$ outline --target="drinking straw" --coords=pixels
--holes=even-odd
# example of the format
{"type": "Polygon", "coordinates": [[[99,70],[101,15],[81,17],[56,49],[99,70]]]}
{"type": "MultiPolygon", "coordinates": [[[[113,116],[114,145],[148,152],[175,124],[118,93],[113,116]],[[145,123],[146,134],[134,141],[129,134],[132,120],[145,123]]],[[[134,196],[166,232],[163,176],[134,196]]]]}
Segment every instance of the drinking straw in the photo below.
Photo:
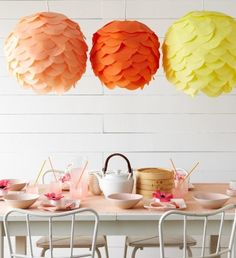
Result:
{"type": "Polygon", "coordinates": [[[192,168],[188,174],[184,179],[182,183],[188,178],[199,164],[199,162],[197,162],[193,168],[192,168]]]}
{"type": "Polygon", "coordinates": [[[49,155],[48,159],[53,173],[55,180],[58,181],[57,177],[56,176],[55,171],[52,164],[50,157],[49,155]]]}
{"type": "Polygon", "coordinates": [[[45,159],[41,167],[39,172],[38,173],[37,177],[34,183],[35,186],[38,181],[39,177],[40,177],[44,167],[46,163],[46,161],[45,159]]]}
{"type": "Polygon", "coordinates": [[[77,183],[76,184],[76,188],[79,184],[81,179],[88,164],[88,160],[86,160],[86,162],[81,172],[81,174],[77,183]]]}
{"type": "Polygon", "coordinates": [[[177,171],[174,163],[172,159],[170,158],[171,163],[174,170],[174,174],[177,175],[177,171]]]}

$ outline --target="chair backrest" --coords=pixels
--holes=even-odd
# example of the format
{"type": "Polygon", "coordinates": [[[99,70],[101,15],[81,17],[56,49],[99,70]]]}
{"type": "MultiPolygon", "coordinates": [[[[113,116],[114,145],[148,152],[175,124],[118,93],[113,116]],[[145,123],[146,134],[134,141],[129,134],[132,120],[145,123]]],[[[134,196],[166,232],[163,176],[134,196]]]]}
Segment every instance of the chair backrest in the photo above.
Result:
{"type": "Polygon", "coordinates": [[[60,177],[64,175],[65,172],[61,170],[48,170],[44,172],[42,176],[42,182],[43,184],[48,183],[50,182],[48,177],[50,176],[54,176],[52,177],[56,176],[55,181],[57,181],[60,177]]]}
{"type": "Polygon", "coordinates": [[[232,258],[234,240],[235,236],[236,220],[236,210],[235,212],[236,205],[232,204],[229,204],[220,209],[216,210],[212,212],[200,213],[193,213],[175,210],[168,211],[162,215],[159,221],[160,252],[160,258],[165,258],[164,244],[165,234],[165,224],[169,218],[170,221],[171,216],[177,216],[179,221],[178,225],[174,225],[180,229],[180,235],[183,240],[183,253],[181,258],[187,258],[187,237],[188,231],[196,220],[202,220],[202,227],[198,222],[197,230],[200,230],[202,232],[201,241],[200,255],[196,256],[199,258],[216,257],[221,257],[222,254],[227,254],[227,258],[232,258]],[[209,231],[210,224],[213,220],[218,222],[214,224],[214,231],[218,233],[213,235],[218,235],[218,239],[216,248],[215,253],[211,254],[206,254],[206,238],[209,231]],[[225,248],[221,250],[222,237],[224,234],[224,229],[228,238],[226,244],[224,243],[225,248]],[[225,219],[225,212],[233,209],[234,213],[231,212],[230,216],[233,216],[233,219],[225,219]],[[226,227],[226,223],[229,223],[232,222],[232,226],[230,223],[230,228],[226,227]]]}
{"type": "MultiPolygon", "coordinates": [[[[6,213],[4,217],[4,225],[5,231],[9,246],[10,256],[11,257],[31,258],[35,257],[34,252],[32,237],[31,233],[33,229],[33,221],[44,221],[46,224],[46,232],[48,232],[48,236],[50,249],[49,256],[51,258],[58,257],[53,254],[52,241],[54,236],[58,237],[58,233],[54,235],[54,232],[59,224],[56,224],[60,218],[68,223],[68,236],[70,239],[70,250],[68,256],[63,256],[63,258],[88,257],[95,258],[95,251],[97,236],[99,217],[95,210],[87,208],[82,208],[76,210],[57,213],[39,212],[41,213],[27,210],[18,209],[14,209],[6,213]],[[92,237],[92,245],[90,250],[83,254],[74,254],[75,235],[78,235],[77,231],[80,226],[80,216],[75,215],[85,213],[86,217],[91,216],[91,223],[89,223],[89,232],[91,232],[92,237]],[[12,240],[11,236],[14,236],[10,222],[14,218],[13,215],[22,215],[22,224],[25,225],[25,234],[28,239],[29,245],[29,252],[25,255],[15,253],[13,250],[12,240]]],[[[63,236],[67,235],[67,232],[63,232],[63,236]]]]}

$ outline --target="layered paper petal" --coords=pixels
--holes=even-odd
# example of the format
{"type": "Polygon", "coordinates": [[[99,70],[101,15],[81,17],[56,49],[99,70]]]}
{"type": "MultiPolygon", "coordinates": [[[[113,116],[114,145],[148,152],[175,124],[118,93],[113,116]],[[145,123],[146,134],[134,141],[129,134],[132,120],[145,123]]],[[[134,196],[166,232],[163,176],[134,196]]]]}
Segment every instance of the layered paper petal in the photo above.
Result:
{"type": "Polygon", "coordinates": [[[233,18],[222,13],[203,11],[196,11],[188,14],[176,21],[168,30],[166,34],[163,46],[163,64],[167,79],[175,85],[177,89],[182,90],[189,95],[194,96],[201,92],[213,97],[219,96],[220,94],[230,92],[236,85],[236,23],[233,18]]]}
{"type": "Polygon", "coordinates": [[[159,67],[159,57],[160,59],[159,48],[160,44],[158,38],[154,32],[145,25],[137,21],[112,21],[97,31],[93,36],[93,45],[90,54],[90,58],[93,70],[96,76],[98,76],[101,82],[111,89],[117,87],[133,90],[140,88],[142,89],[153,77],[159,67]]]}
{"type": "Polygon", "coordinates": [[[9,72],[16,77],[20,85],[26,88],[31,88],[40,94],[44,94],[53,91],[53,92],[62,93],[69,90],[81,77],[86,70],[87,52],[88,48],[83,35],[78,24],[69,19],[62,14],[50,12],[41,12],[20,19],[12,33],[8,37],[4,45],[9,72]]]}

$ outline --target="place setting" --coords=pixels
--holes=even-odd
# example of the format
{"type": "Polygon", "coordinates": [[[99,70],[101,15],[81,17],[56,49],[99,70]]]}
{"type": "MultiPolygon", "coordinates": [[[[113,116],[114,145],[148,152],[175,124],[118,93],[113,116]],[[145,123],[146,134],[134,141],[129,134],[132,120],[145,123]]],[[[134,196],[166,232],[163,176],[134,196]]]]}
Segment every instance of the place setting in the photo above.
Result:
{"type": "MultiPolygon", "coordinates": [[[[45,165],[47,160],[44,160],[34,182],[32,183],[16,179],[4,179],[0,180],[0,200],[5,202],[9,208],[30,209],[34,210],[35,209],[51,212],[67,211],[77,209],[81,207],[81,200],[87,195],[85,183],[86,178],[85,173],[88,163],[87,159],[79,168],[74,168],[72,164],[69,164],[62,173],[58,173],[54,168],[50,157],[47,157],[51,168],[52,179],[46,184],[39,184],[39,179],[43,177],[45,165]]],[[[46,171],[45,174],[49,172],[50,171],[46,171]]]]}

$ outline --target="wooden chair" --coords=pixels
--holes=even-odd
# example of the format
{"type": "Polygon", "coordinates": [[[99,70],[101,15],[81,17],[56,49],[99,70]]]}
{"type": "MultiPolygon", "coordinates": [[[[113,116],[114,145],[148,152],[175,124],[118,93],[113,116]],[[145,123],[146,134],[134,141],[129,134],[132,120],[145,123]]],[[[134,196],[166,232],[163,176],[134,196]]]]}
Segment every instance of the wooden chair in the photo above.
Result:
{"type": "MultiPolygon", "coordinates": [[[[106,236],[102,235],[101,237],[100,234],[97,238],[95,251],[96,251],[98,258],[102,258],[99,248],[104,248],[105,252],[106,258],[109,258],[109,256],[107,240],[106,236]]],[[[91,248],[92,244],[92,238],[93,237],[80,235],[81,236],[75,236],[75,242],[74,247],[77,248],[91,248]]],[[[70,246],[70,239],[67,235],[62,237],[55,237],[53,240],[52,244],[53,248],[69,248],[70,246]]],[[[37,248],[42,248],[41,255],[41,256],[45,256],[46,251],[50,249],[49,241],[48,237],[41,237],[36,243],[37,248]]],[[[52,175],[53,171],[52,170],[49,170],[45,171],[42,177],[42,183],[44,184],[48,182],[48,176],[52,175]]],[[[54,172],[58,178],[64,174],[64,172],[60,170],[54,170],[54,172]]]]}
{"type": "Polygon", "coordinates": [[[33,258],[39,256],[35,256],[34,252],[32,236],[31,231],[32,233],[32,226],[31,222],[38,217],[42,218],[43,217],[47,223],[48,232],[49,248],[50,251],[49,256],[51,258],[55,258],[53,251],[54,245],[53,247],[53,242],[54,238],[53,233],[56,228],[55,220],[60,217],[69,217],[69,222],[70,226],[68,229],[70,233],[69,237],[69,246],[70,250],[68,255],[62,256],[65,258],[73,258],[86,257],[95,258],[95,252],[96,246],[99,217],[95,210],[91,209],[83,208],[85,209],[79,209],[71,211],[64,212],[58,213],[50,213],[37,212],[26,210],[18,209],[14,209],[6,213],[4,217],[4,226],[7,239],[9,245],[10,257],[12,258],[16,257],[17,258],[33,258]],[[77,228],[76,227],[77,219],[75,222],[75,215],[85,213],[93,216],[94,220],[94,226],[91,221],[92,237],[91,236],[92,242],[90,250],[82,254],[74,254],[74,249],[76,246],[76,240],[75,233],[77,228]],[[12,245],[13,240],[11,236],[11,228],[9,224],[10,218],[13,213],[21,214],[26,223],[25,226],[26,235],[29,241],[29,254],[28,251],[25,255],[16,253],[13,250],[13,243],[12,245]]]}
{"type": "Polygon", "coordinates": [[[188,257],[187,250],[187,234],[188,228],[191,228],[191,221],[193,222],[194,218],[199,219],[199,218],[203,220],[202,235],[202,242],[200,256],[196,256],[199,258],[207,258],[220,257],[224,254],[227,254],[227,258],[234,258],[233,251],[233,247],[235,235],[236,221],[236,212],[233,213],[234,219],[231,229],[226,229],[226,234],[228,238],[227,248],[220,248],[222,239],[224,232],[223,232],[226,220],[225,219],[225,213],[227,210],[234,209],[235,211],[236,205],[231,204],[219,209],[212,212],[200,213],[199,214],[173,210],[168,212],[164,213],[160,219],[159,224],[160,254],[160,258],[166,258],[165,253],[165,223],[167,219],[171,216],[181,216],[183,219],[183,223],[179,223],[180,228],[182,237],[183,252],[180,258],[184,258],[188,257]],[[215,215],[218,221],[219,219],[219,227],[214,228],[217,232],[218,238],[216,250],[213,254],[206,254],[206,239],[207,233],[208,223],[215,215]]]}

